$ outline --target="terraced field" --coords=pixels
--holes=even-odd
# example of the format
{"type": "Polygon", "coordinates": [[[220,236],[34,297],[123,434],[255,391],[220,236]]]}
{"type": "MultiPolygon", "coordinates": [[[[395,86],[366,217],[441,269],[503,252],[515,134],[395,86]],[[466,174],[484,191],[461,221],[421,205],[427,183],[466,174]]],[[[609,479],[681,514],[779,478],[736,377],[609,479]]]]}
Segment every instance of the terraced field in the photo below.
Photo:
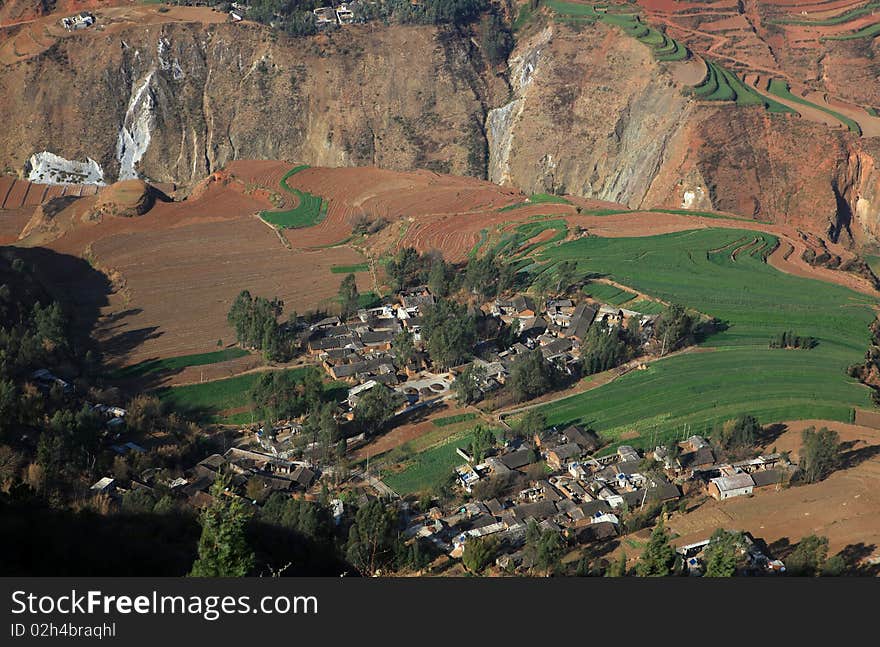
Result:
{"type": "Polygon", "coordinates": [[[260,216],[266,221],[271,224],[284,229],[294,229],[314,226],[319,223],[326,217],[328,205],[322,198],[289,186],[287,180],[292,176],[308,167],[306,164],[294,168],[284,175],[280,182],[281,188],[295,197],[297,202],[294,208],[282,211],[263,211],[260,216]]]}
{"type": "Polygon", "coordinates": [[[781,273],[763,260],[776,243],[775,236],[743,230],[706,229],[642,238],[591,238],[568,242],[541,255],[549,261],[575,260],[583,273],[602,273],[635,289],[670,302],[678,302],[724,321],[728,328],[701,341],[702,350],[657,361],[646,370],[632,372],[607,385],[545,406],[545,412],[551,425],[578,421],[590,425],[612,440],[626,437],[628,443],[645,444],[686,431],[699,432],[742,413],[753,413],[763,422],[808,418],[849,421],[854,406],[869,406],[868,389],[846,376],[845,369],[863,356],[876,300],[838,286],[781,273]],[[767,342],[778,331],[792,328],[819,339],[817,348],[806,351],[770,349],[767,342]]]}

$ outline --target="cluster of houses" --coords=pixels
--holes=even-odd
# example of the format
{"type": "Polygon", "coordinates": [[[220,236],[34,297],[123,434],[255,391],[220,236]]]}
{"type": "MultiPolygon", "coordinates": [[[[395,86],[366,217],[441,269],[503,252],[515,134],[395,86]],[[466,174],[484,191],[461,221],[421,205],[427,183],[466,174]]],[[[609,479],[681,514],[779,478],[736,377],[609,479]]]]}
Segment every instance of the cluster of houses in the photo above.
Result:
{"type": "Polygon", "coordinates": [[[95,16],[89,12],[84,11],[74,15],[62,18],[60,22],[68,31],[73,31],[87,28],[95,24],[95,16]]]}
{"type": "MultiPolygon", "coordinates": [[[[457,367],[448,373],[430,373],[429,357],[419,349],[399,373],[392,352],[393,340],[402,331],[410,332],[417,349],[421,348],[421,326],[423,309],[436,301],[426,286],[418,286],[399,293],[395,302],[359,310],[356,316],[344,321],[334,315],[309,325],[303,340],[310,355],[320,362],[331,378],[348,382],[352,387],[348,397],[351,407],[360,394],[380,384],[396,390],[405,396],[407,406],[425,404],[448,395],[448,389],[457,374],[468,365],[457,367]]],[[[632,318],[638,319],[644,344],[651,339],[656,315],[647,315],[591,301],[576,302],[571,299],[550,299],[541,310],[528,295],[517,295],[510,299],[499,299],[479,309],[472,307],[473,313],[482,318],[492,318],[516,329],[515,340],[510,347],[497,350],[483,348],[473,363],[484,369],[484,376],[479,386],[484,395],[501,387],[505,382],[515,361],[525,353],[538,348],[546,361],[555,363],[571,375],[575,374],[581,360],[581,346],[593,325],[622,325],[632,318]]]]}
{"type": "MultiPolygon", "coordinates": [[[[263,501],[274,492],[290,494],[307,492],[320,476],[309,462],[289,460],[247,448],[234,447],[222,454],[213,454],[202,460],[179,477],[164,483],[174,496],[196,508],[203,508],[211,505],[213,498],[210,491],[218,475],[225,474],[231,481],[230,496],[236,491],[247,493],[248,500],[255,504],[263,501]]],[[[97,481],[91,488],[92,493],[112,495],[121,493],[115,480],[108,476],[97,481]]],[[[132,488],[152,490],[157,484],[145,478],[146,482],[132,481],[132,488]]]]}
{"type": "MultiPolygon", "coordinates": [[[[674,502],[682,496],[682,488],[707,493],[720,499],[749,494],[759,488],[778,487],[790,478],[793,468],[783,455],[773,454],[735,463],[716,463],[711,447],[702,437],[694,436],[679,444],[680,453],[673,458],[663,446],[643,455],[630,446],[622,445],[612,454],[600,457],[592,456],[601,444],[595,432],[574,425],[562,430],[552,430],[517,446],[508,447],[476,464],[464,449],[458,452],[468,462],[456,469],[459,484],[468,493],[478,492],[477,484],[485,480],[502,478],[513,485],[511,490],[487,500],[473,500],[444,514],[438,508],[414,519],[406,534],[431,542],[452,557],[460,557],[467,542],[474,538],[491,536],[497,540],[502,554],[498,561],[500,567],[520,566],[525,556],[523,549],[527,526],[533,521],[540,529],[560,532],[570,543],[579,544],[608,540],[622,534],[621,525],[625,514],[638,511],[646,506],[674,502]],[[537,475],[528,468],[542,459],[551,472],[537,475]],[[524,478],[509,478],[518,474],[524,478]]],[[[698,545],[686,547],[691,568],[696,570],[699,564],[698,545]]],[[[779,570],[779,565],[760,557],[757,551],[752,560],[763,569],[779,570]]]]}
{"type": "Polygon", "coordinates": [[[348,2],[341,2],[334,6],[326,6],[317,8],[313,10],[318,28],[324,28],[332,26],[353,24],[355,17],[355,10],[358,4],[358,0],[352,0],[348,2]]]}

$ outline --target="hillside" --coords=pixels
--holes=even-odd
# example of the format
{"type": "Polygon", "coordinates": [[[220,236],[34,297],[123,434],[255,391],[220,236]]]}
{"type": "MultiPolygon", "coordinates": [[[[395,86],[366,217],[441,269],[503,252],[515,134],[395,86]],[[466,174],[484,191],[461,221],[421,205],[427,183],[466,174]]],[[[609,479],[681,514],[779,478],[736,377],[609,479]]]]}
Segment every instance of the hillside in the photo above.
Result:
{"type": "MultiPolygon", "coordinates": [[[[84,164],[72,170],[108,181],[140,175],[153,181],[192,185],[234,159],[283,158],[320,166],[373,166],[405,172],[416,168],[485,178],[530,192],[558,192],[621,203],[631,208],[711,208],[743,214],[761,221],[792,224],[850,245],[874,245],[880,230],[876,137],[858,136],[818,109],[800,107],[802,115],[769,113],[757,106],[699,99],[690,91],[705,73],[699,53],[712,47],[647,6],[642,20],[668,30],[694,50],[686,69],[656,59],[650,48],[613,23],[570,19],[556,12],[591,6],[550,2],[520,28],[507,70],[489,65],[481,52],[479,27],[353,25],[314,37],[292,39],[252,23],[226,24],[224,15],[205,8],[174,7],[162,14],[150,6],[97,10],[99,29],[56,34],[55,14],[29,26],[43,45],[31,51],[20,44],[27,34],[9,29],[0,46],[0,108],[9,126],[0,136],[0,167],[13,174],[53,168],[43,150],[84,164]]],[[[870,107],[864,84],[842,65],[826,67],[810,84],[870,107]]],[[[809,56],[830,60],[822,48],[870,70],[866,43],[818,42],[809,56]]],[[[795,85],[813,68],[780,59],[774,70],[795,85]]],[[[731,73],[746,74],[732,62],[731,73]]],[[[861,122],[875,118],[862,111],[861,122]]]]}

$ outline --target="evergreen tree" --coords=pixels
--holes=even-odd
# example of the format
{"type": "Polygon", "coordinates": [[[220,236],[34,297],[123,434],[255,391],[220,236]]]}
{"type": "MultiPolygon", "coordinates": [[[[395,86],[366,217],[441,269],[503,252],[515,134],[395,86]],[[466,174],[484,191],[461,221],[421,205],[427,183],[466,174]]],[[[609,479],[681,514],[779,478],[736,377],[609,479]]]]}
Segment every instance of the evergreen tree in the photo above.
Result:
{"type": "Polygon", "coordinates": [[[735,576],[738,562],[738,556],[744,545],[744,539],[741,532],[731,532],[719,528],[714,532],[704,553],[705,561],[705,577],[730,577],[735,576]]]}
{"type": "Polygon", "coordinates": [[[670,575],[675,561],[675,551],[669,542],[669,537],[661,520],[654,529],[650,539],[636,567],[636,574],[641,577],[657,577],[670,575]]]}
{"type": "Polygon", "coordinates": [[[349,273],[342,281],[338,293],[341,306],[341,314],[343,319],[346,320],[351,316],[356,313],[359,307],[359,294],[356,282],[356,278],[353,273],[349,273]]]}
{"type": "Polygon", "coordinates": [[[242,577],[249,574],[255,564],[255,555],[248,545],[245,532],[251,516],[250,511],[240,499],[230,497],[224,492],[229,483],[223,476],[218,476],[210,491],[215,501],[199,516],[202,532],[198,546],[198,556],[189,575],[195,577],[242,577]]]}
{"type": "Polygon", "coordinates": [[[486,378],[486,371],[485,367],[471,363],[463,369],[461,373],[456,377],[452,384],[452,390],[455,392],[457,401],[461,404],[466,405],[476,402],[482,397],[482,392],[480,386],[486,378]]]}

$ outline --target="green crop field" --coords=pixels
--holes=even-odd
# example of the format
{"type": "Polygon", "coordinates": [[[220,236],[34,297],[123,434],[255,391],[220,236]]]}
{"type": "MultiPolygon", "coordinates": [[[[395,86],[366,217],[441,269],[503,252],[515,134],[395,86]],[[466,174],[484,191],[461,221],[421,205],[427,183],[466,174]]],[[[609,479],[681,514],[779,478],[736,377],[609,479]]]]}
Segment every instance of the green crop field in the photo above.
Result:
{"type": "Polygon", "coordinates": [[[620,305],[635,298],[635,294],[605,283],[595,282],[591,282],[584,287],[584,292],[588,294],[593,298],[603,303],[607,303],[613,305],[620,305]]]}
{"type": "Polygon", "coordinates": [[[664,304],[646,299],[642,299],[633,302],[627,303],[625,307],[630,310],[644,314],[650,315],[655,314],[659,314],[664,311],[666,307],[664,304]]]}
{"type": "Polygon", "coordinates": [[[687,425],[693,433],[740,414],[752,413],[765,423],[788,419],[822,418],[848,421],[853,406],[871,406],[867,388],[845,375],[846,367],[862,359],[869,340],[868,326],[873,318],[874,299],[839,286],[781,273],[761,260],[777,243],[774,236],[750,231],[708,229],[641,238],[591,238],[568,242],[539,255],[550,261],[575,260],[583,274],[605,274],[617,281],[668,302],[677,302],[720,319],[728,328],[700,342],[710,350],[663,359],[643,371],[634,371],[607,385],[554,403],[543,408],[551,425],[579,421],[614,439],[631,430],[642,435],[626,442],[648,443],[645,434],[676,435],[687,425]],[[808,352],[768,348],[772,335],[793,328],[819,340],[818,346],[808,352]],[[732,261],[731,252],[748,245],[732,261]]]}
{"type": "Polygon", "coordinates": [[[154,374],[180,370],[187,367],[209,365],[248,355],[248,351],[238,348],[228,348],[219,351],[144,361],[137,364],[110,371],[106,376],[111,380],[131,378],[154,374]]]}
{"type": "Polygon", "coordinates": [[[464,413],[451,416],[437,418],[432,421],[435,426],[442,427],[476,419],[476,413],[464,413]]]}
{"type": "MultiPolygon", "coordinates": [[[[199,421],[218,422],[229,422],[221,413],[225,411],[250,406],[250,392],[260,377],[260,373],[248,373],[226,379],[181,386],[160,388],[153,392],[161,401],[173,409],[190,415],[199,421]]],[[[300,378],[313,368],[288,369],[293,371],[296,377],[300,378]]],[[[249,414],[239,414],[232,417],[236,420],[246,415],[249,421],[249,414]]]]}
{"type": "Polygon", "coordinates": [[[295,167],[283,176],[280,183],[283,190],[297,197],[297,206],[289,210],[283,211],[261,211],[261,217],[274,226],[288,229],[309,227],[320,223],[326,216],[328,205],[322,198],[289,186],[286,181],[293,175],[307,168],[307,164],[295,167]]]}
{"type": "Polygon", "coordinates": [[[780,24],[802,26],[831,26],[843,24],[863,15],[873,13],[876,9],[880,8],[880,2],[871,2],[860,7],[852,9],[833,17],[825,19],[808,20],[802,19],[781,19],[769,21],[773,23],[780,24]]]}
{"type": "Polygon", "coordinates": [[[824,41],[829,40],[843,41],[850,40],[868,38],[872,39],[880,34],[880,23],[874,23],[851,33],[834,36],[830,36],[822,37],[820,40],[824,41]]]}
{"type": "Polygon", "coordinates": [[[790,91],[788,83],[783,80],[773,78],[769,82],[768,91],[775,95],[800,104],[810,106],[825,113],[830,115],[848,127],[851,132],[861,135],[861,128],[855,121],[837,112],[814,103],[794,94],[790,91]]]}
{"type": "Polygon", "coordinates": [[[499,212],[504,212],[536,204],[571,204],[569,200],[561,196],[544,193],[540,193],[536,194],[533,194],[524,202],[512,204],[498,209],[499,212]]]}
{"type": "Polygon", "coordinates": [[[344,274],[366,272],[370,270],[369,263],[363,263],[352,265],[337,265],[331,266],[331,273],[344,274]]]}
{"type": "Polygon", "coordinates": [[[407,459],[403,470],[395,473],[384,473],[382,478],[385,483],[399,494],[403,496],[419,492],[429,491],[445,482],[452,474],[455,467],[464,464],[465,460],[455,452],[457,448],[466,449],[474,438],[474,431],[471,429],[451,435],[436,445],[414,454],[407,459]]]}

